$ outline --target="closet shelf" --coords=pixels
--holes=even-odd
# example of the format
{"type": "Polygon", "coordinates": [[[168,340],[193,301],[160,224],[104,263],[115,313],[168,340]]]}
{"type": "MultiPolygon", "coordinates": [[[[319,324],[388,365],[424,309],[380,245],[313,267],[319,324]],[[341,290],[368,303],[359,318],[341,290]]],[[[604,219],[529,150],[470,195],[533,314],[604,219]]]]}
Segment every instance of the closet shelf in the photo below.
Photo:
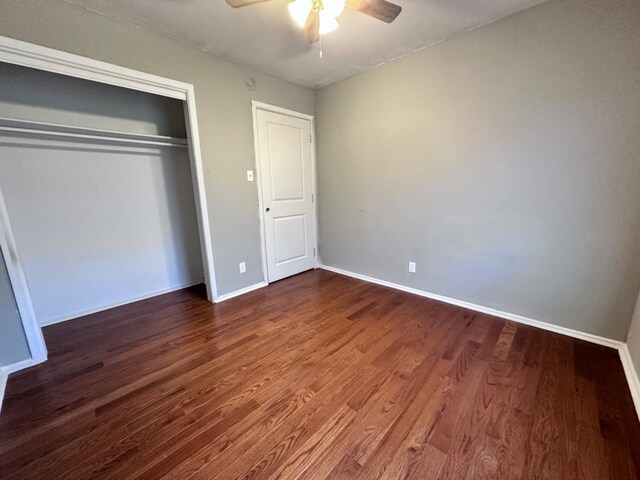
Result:
{"type": "Polygon", "coordinates": [[[138,134],[132,133],[71,126],[23,120],[0,118],[0,132],[44,136],[51,136],[65,138],[73,138],[104,142],[113,142],[123,144],[133,144],[153,146],[160,146],[188,148],[188,139],[158,135],[138,134]]]}

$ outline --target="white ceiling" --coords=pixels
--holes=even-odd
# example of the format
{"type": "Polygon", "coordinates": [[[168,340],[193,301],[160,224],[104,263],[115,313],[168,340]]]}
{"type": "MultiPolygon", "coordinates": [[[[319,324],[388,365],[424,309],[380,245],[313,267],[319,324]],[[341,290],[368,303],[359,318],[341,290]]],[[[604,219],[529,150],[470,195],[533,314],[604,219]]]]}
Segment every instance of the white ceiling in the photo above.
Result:
{"type": "Polygon", "coordinates": [[[318,88],[363,71],[442,40],[540,3],[545,0],[395,0],[403,9],[396,21],[389,25],[347,8],[339,18],[340,28],[322,37],[323,59],[318,56],[319,46],[305,43],[300,29],[294,25],[287,11],[288,0],[276,0],[236,9],[229,7],[224,0],[65,0],[131,24],[147,28],[163,35],[307,87],[318,88]]]}

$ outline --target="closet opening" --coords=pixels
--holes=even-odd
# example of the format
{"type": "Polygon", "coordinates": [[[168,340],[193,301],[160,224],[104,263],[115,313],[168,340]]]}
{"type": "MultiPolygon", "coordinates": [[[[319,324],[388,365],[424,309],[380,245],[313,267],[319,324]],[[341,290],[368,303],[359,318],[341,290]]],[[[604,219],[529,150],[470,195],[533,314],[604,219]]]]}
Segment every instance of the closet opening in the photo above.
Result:
{"type": "MultiPolygon", "coordinates": [[[[19,314],[24,317],[32,316],[39,327],[56,323],[198,284],[206,284],[209,301],[215,300],[216,294],[202,175],[194,161],[194,148],[199,148],[188,125],[196,125],[184,100],[0,61],[0,226],[2,257],[9,282],[1,282],[3,298],[13,296],[19,314]]],[[[22,318],[24,333],[33,360],[38,356],[29,337],[32,326],[22,318]]],[[[16,361],[9,346],[0,345],[0,350],[9,352],[6,359],[0,357],[0,368],[16,361]]]]}

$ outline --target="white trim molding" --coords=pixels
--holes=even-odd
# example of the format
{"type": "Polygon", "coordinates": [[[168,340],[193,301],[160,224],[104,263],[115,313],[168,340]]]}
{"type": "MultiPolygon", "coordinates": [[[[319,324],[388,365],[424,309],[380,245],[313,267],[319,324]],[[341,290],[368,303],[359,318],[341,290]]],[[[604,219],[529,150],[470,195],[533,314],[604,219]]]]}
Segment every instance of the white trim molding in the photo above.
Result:
{"type": "Polygon", "coordinates": [[[2,192],[0,190],[0,256],[4,261],[20,318],[30,352],[30,360],[39,363],[47,359],[47,353],[46,344],[34,310],[19,251],[16,242],[2,192]]]}
{"type": "Polygon", "coordinates": [[[133,303],[151,298],[173,292],[185,289],[203,283],[201,280],[200,281],[190,282],[176,286],[166,288],[154,291],[121,301],[116,302],[104,305],[98,307],[49,320],[40,324],[41,327],[44,327],[64,322],[104,311],[133,303]]]}
{"type": "MultiPolygon", "coordinates": [[[[209,301],[215,302],[218,296],[212,247],[212,240],[204,182],[204,173],[197,122],[195,94],[193,85],[57,50],[6,37],[0,35],[0,62],[8,63],[116,86],[176,99],[183,101],[187,131],[187,142],[191,167],[205,281],[209,301]]],[[[23,324],[28,338],[43,339],[40,327],[35,319],[25,321],[23,316],[23,324]]],[[[46,350],[42,341],[42,348],[30,341],[32,361],[39,362],[46,358],[46,350]]]]}
{"type": "Polygon", "coordinates": [[[359,274],[338,268],[332,267],[325,265],[321,265],[320,268],[336,273],[399,290],[464,308],[486,314],[553,332],[565,335],[612,348],[619,349],[623,342],[566,328],[545,322],[518,315],[482,306],[468,302],[421,290],[359,274]]]}
{"type": "Polygon", "coordinates": [[[18,134],[30,136],[47,136],[64,139],[70,138],[84,140],[89,140],[100,143],[129,144],[156,147],[171,147],[188,148],[187,139],[159,135],[137,134],[132,133],[63,125],[48,123],[4,118],[0,118],[0,132],[6,132],[10,134],[18,134]]]}
{"type": "Polygon", "coordinates": [[[195,94],[193,85],[65,52],[9,38],[0,35],[0,62],[4,62],[130,89],[184,101],[185,118],[195,200],[201,244],[206,287],[209,300],[213,302],[217,299],[217,292],[208,209],[204,185],[204,173],[197,122],[195,94]]]}
{"type": "Polygon", "coordinates": [[[251,101],[252,106],[252,110],[258,109],[271,112],[303,119],[313,121],[315,116],[303,113],[272,105],[254,100],[251,101]]]}
{"type": "MultiPolygon", "coordinates": [[[[171,288],[159,290],[154,292],[121,302],[116,303],[64,317],[59,318],[40,325],[40,327],[43,327],[59,323],[102,311],[161,295],[191,287],[202,283],[202,281],[198,281],[171,288]]],[[[4,395],[4,389],[9,375],[11,374],[39,364],[45,362],[47,358],[45,349],[45,357],[41,356],[28,359],[8,365],[0,367],[0,412],[4,395]]],[[[41,328],[37,329],[41,332],[41,328]]]]}
{"type": "Polygon", "coordinates": [[[268,286],[267,282],[263,281],[253,285],[219,296],[216,303],[219,303],[248,293],[268,286]]]}
{"type": "Polygon", "coordinates": [[[85,79],[98,82],[182,100],[186,100],[186,92],[191,85],[181,82],[92,59],[6,37],[0,35],[0,61],[85,79]]]}
{"type": "Polygon", "coordinates": [[[0,412],[1,414],[4,396],[6,388],[6,384],[8,379],[8,374],[2,371],[0,371],[0,412]]]}
{"type": "MultiPolygon", "coordinates": [[[[68,317],[57,319],[41,326],[46,326],[65,321],[82,316],[138,301],[190,287],[201,283],[200,281],[182,286],[156,292],[136,298],[132,300],[114,304],[68,317]]],[[[38,359],[29,359],[9,365],[0,368],[0,411],[4,395],[4,389],[9,374],[25,369],[46,361],[46,357],[38,359]]],[[[243,295],[255,290],[268,286],[267,282],[261,282],[254,285],[226,294],[219,296],[215,303],[219,303],[243,295]]]]}
{"type": "Polygon", "coordinates": [[[549,323],[510,313],[425,291],[364,275],[338,268],[319,264],[319,268],[339,274],[424,297],[515,322],[575,338],[614,349],[618,351],[639,420],[640,418],[640,381],[631,359],[627,344],[621,341],[611,339],[559,326],[549,323]]]}
{"type": "Polygon", "coordinates": [[[640,378],[632,360],[627,344],[625,343],[620,347],[619,351],[621,360],[634,404],[640,420],[640,378]]]}
{"type": "Polygon", "coordinates": [[[18,362],[8,365],[4,366],[0,368],[0,372],[1,372],[7,375],[26,369],[44,362],[47,360],[46,358],[42,359],[37,359],[31,358],[18,362]]]}
{"type": "Polygon", "coordinates": [[[3,401],[6,391],[6,384],[7,384],[9,375],[18,371],[37,365],[46,361],[47,360],[46,356],[43,358],[32,358],[21,361],[13,364],[0,367],[0,411],[1,413],[3,401]]]}

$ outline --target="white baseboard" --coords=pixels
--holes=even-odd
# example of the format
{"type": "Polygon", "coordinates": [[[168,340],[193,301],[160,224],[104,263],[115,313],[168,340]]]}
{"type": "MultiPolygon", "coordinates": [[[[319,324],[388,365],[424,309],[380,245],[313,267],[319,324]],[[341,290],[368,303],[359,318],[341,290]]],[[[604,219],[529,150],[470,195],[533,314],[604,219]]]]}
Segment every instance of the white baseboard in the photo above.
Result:
{"type": "Polygon", "coordinates": [[[632,360],[627,344],[623,344],[619,350],[620,357],[629,387],[638,416],[640,420],[640,378],[632,360]]]}
{"type": "Polygon", "coordinates": [[[623,342],[559,326],[549,323],[502,311],[486,307],[460,300],[401,285],[371,277],[324,265],[321,265],[320,268],[340,274],[414,294],[424,297],[454,305],[490,315],[535,327],[587,341],[612,348],[619,349],[623,342]]]}
{"type": "MultiPolygon", "coordinates": [[[[179,286],[165,289],[130,299],[126,301],[116,303],[79,313],[66,317],[59,318],[41,325],[42,327],[59,323],[83,316],[139,301],[186,288],[202,283],[202,281],[198,281],[179,286]]],[[[42,359],[30,359],[14,363],[6,366],[0,367],[0,409],[1,407],[6,383],[8,375],[46,361],[46,358],[42,359]]],[[[265,281],[221,296],[216,299],[216,303],[224,301],[264,287],[268,285],[265,281]]]]}
{"type": "MultiPolygon", "coordinates": [[[[87,315],[143,300],[164,294],[190,287],[202,283],[202,280],[164,289],[129,299],[124,301],[102,306],[97,308],[62,317],[40,324],[41,327],[55,324],[70,320],[87,315]]],[[[43,358],[32,358],[12,364],[0,367],[0,408],[4,395],[4,389],[8,375],[44,362],[48,359],[45,357],[43,358]]]]}
{"type": "Polygon", "coordinates": [[[44,362],[48,359],[46,357],[41,359],[37,359],[31,358],[8,365],[0,367],[0,374],[3,373],[7,375],[14,373],[39,364],[44,362]]]}
{"type": "Polygon", "coordinates": [[[8,378],[8,374],[4,373],[5,372],[0,371],[0,414],[2,410],[2,405],[7,382],[8,378]]]}
{"type": "Polygon", "coordinates": [[[0,412],[1,412],[6,386],[8,379],[8,375],[41,363],[46,361],[46,357],[41,359],[29,359],[18,362],[13,364],[0,367],[0,412]]]}
{"type": "Polygon", "coordinates": [[[39,323],[41,327],[44,327],[67,321],[88,315],[96,313],[143,300],[191,287],[203,283],[203,280],[196,281],[155,291],[110,304],[104,305],[91,309],[75,313],[65,316],[39,323]]]}
{"type": "Polygon", "coordinates": [[[339,274],[406,292],[486,314],[568,336],[618,350],[623,368],[627,379],[638,417],[640,420],[640,381],[631,359],[627,344],[621,341],[611,339],[559,326],[549,323],[494,309],[409,287],[341,269],[320,264],[319,268],[339,274]]]}
{"type": "MultiPolygon", "coordinates": [[[[578,331],[517,315],[482,306],[386,281],[325,265],[319,265],[319,268],[339,274],[413,294],[447,303],[523,324],[562,334],[618,350],[621,361],[639,419],[640,419],[640,379],[631,359],[627,344],[623,342],[578,331]]],[[[46,360],[36,360],[31,359],[0,368],[0,410],[1,408],[8,374],[33,366],[46,360]]],[[[228,300],[267,286],[267,282],[262,282],[218,297],[216,303],[228,300]]],[[[139,299],[121,303],[121,305],[188,287],[198,283],[194,283],[162,292],[149,295],[139,299]]],[[[112,308],[119,305],[114,305],[103,309],[112,308]]]]}
{"type": "Polygon", "coordinates": [[[242,295],[258,289],[266,287],[268,283],[263,281],[256,284],[225,294],[218,297],[215,301],[215,303],[219,303],[228,300],[242,295]]]}

